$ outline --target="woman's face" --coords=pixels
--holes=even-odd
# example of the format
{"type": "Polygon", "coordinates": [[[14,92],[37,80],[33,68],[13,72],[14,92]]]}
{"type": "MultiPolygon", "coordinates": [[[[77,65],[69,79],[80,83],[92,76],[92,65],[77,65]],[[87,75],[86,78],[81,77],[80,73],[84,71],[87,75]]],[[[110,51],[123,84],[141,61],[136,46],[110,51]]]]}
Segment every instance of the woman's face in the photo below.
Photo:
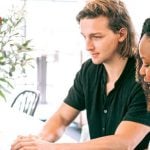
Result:
{"type": "Polygon", "coordinates": [[[139,72],[141,76],[143,76],[145,82],[150,82],[150,37],[146,35],[143,35],[142,39],[140,40],[139,47],[139,53],[140,57],[142,60],[142,65],[139,72]]]}

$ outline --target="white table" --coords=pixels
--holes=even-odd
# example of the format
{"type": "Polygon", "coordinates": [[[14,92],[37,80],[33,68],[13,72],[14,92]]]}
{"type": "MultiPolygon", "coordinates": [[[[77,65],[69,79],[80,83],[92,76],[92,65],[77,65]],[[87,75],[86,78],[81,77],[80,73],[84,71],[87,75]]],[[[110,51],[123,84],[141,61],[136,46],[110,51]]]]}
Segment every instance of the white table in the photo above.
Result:
{"type": "MultiPolygon", "coordinates": [[[[35,134],[39,132],[42,127],[44,123],[45,122],[40,121],[39,119],[35,119],[34,117],[27,115],[23,113],[18,113],[20,112],[15,111],[8,105],[4,103],[0,103],[0,139],[0,150],[10,150],[10,146],[13,141],[16,137],[18,135],[22,135],[35,134]]],[[[60,140],[57,142],[76,142],[75,140],[68,136],[64,134],[60,140]]]]}

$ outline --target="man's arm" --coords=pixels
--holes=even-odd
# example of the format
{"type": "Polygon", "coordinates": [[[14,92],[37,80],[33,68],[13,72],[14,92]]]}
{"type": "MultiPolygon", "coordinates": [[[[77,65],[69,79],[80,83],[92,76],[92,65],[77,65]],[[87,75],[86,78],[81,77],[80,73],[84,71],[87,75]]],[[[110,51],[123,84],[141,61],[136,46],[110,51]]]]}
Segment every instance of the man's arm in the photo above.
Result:
{"type": "MultiPolygon", "coordinates": [[[[114,135],[112,135],[106,136],[91,140],[90,141],[77,144],[70,144],[72,143],[66,144],[56,144],[52,145],[60,148],[60,149],[64,148],[67,150],[71,149],[72,150],[80,149],[83,150],[95,150],[100,148],[104,149],[123,150],[129,149],[133,150],[142,140],[150,131],[150,127],[142,124],[130,121],[122,121],[118,127],[114,135]]],[[[73,121],[75,117],[79,114],[79,111],[64,103],[63,103],[59,109],[53,116],[53,117],[48,120],[43,128],[42,132],[40,134],[43,139],[49,141],[53,142],[57,140],[62,134],[65,128],[69,123],[73,121]]]]}
{"type": "Polygon", "coordinates": [[[150,127],[142,124],[130,121],[122,121],[118,127],[114,135],[105,136],[100,138],[98,138],[94,140],[89,141],[88,145],[93,144],[95,143],[96,145],[105,149],[105,148],[109,150],[109,149],[118,150],[133,150],[142,140],[150,131],[150,127]]]}
{"type": "Polygon", "coordinates": [[[150,127],[142,124],[130,121],[122,121],[118,127],[114,135],[111,135],[102,137],[85,142],[77,144],[76,143],[74,144],[69,143],[67,144],[59,144],[53,145],[54,147],[55,148],[59,150],[63,149],[68,150],[78,150],[76,149],[83,150],[100,150],[98,149],[105,150],[131,150],[135,149],[135,148],[150,131],[150,127]]]}
{"type": "MultiPolygon", "coordinates": [[[[37,149],[46,150],[64,150],[62,149],[69,150],[120,150],[133,150],[142,140],[150,131],[150,127],[142,124],[130,121],[122,121],[118,127],[114,135],[111,135],[102,137],[85,142],[81,143],[67,143],[67,140],[66,143],[53,143],[47,142],[38,138],[30,137],[19,138],[12,144],[11,149],[11,150],[32,149],[39,150],[37,149]]],[[[63,130],[75,117],[75,116],[80,112],[65,104],[63,104],[54,116],[56,116],[56,120],[52,117],[51,119],[47,121],[41,133],[42,138],[46,140],[53,141],[55,141],[59,136],[59,129],[63,130]],[[69,114],[68,111],[72,111],[69,114]],[[53,135],[52,137],[50,136],[49,138],[49,135],[53,135]],[[60,111],[63,110],[64,112],[60,111]],[[60,128],[63,127],[63,129],[60,128]],[[68,115],[71,114],[73,115],[68,115]]]]}
{"type": "Polygon", "coordinates": [[[64,103],[60,106],[60,107],[50,119],[46,121],[46,122],[41,132],[40,131],[40,136],[41,138],[50,142],[55,142],[63,133],[65,129],[75,118],[79,113],[79,111],[68,105],[64,103]]]}
{"type": "Polygon", "coordinates": [[[63,103],[58,110],[45,124],[40,134],[41,138],[35,138],[31,136],[22,138],[18,138],[12,145],[11,149],[14,150],[19,150],[22,148],[28,148],[39,149],[48,150],[52,149],[63,150],[61,149],[70,150],[100,150],[98,149],[105,150],[133,150],[142,140],[150,131],[150,126],[149,126],[131,121],[122,121],[116,130],[115,134],[93,139],[89,141],[81,143],[67,143],[67,140],[66,143],[52,143],[50,142],[55,142],[62,134],[66,126],[68,126],[75,118],[79,113],[79,111],[68,105],[64,103],[63,103]],[[48,142],[45,141],[50,141],[48,142]]]}

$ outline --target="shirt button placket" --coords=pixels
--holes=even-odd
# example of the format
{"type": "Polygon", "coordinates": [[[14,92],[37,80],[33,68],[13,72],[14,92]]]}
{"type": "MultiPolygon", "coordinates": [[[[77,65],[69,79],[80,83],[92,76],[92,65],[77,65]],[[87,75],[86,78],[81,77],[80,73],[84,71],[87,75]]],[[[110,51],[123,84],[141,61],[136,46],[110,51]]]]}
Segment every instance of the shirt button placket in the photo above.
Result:
{"type": "Polygon", "coordinates": [[[105,130],[106,122],[106,115],[108,111],[106,110],[108,109],[104,109],[103,111],[105,115],[104,116],[103,128],[102,129],[104,136],[105,134],[105,132],[106,128],[105,130]]]}
{"type": "Polygon", "coordinates": [[[107,109],[104,109],[104,114],[107,114],[107,109]]]}
{"type": "Polygon", "coordinates": [[[104,134],[105,132],[105,128],[103,126],[102,130],[104,134]]]}

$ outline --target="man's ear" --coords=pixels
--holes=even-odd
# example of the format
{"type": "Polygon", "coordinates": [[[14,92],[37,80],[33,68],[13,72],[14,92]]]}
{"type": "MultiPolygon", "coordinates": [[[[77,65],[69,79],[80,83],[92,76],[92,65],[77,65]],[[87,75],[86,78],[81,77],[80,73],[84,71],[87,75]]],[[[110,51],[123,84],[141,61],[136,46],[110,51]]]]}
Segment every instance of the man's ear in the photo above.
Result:
{"type": "Polygon", "coordinates": [[[127,29],[125,28],[121,28],[119,31],[119,36],[120,34],[119,41],[119,42],[123,42],[124,40],[125,39],[126,39],[128,32],[127,34],[127,29]]]}

